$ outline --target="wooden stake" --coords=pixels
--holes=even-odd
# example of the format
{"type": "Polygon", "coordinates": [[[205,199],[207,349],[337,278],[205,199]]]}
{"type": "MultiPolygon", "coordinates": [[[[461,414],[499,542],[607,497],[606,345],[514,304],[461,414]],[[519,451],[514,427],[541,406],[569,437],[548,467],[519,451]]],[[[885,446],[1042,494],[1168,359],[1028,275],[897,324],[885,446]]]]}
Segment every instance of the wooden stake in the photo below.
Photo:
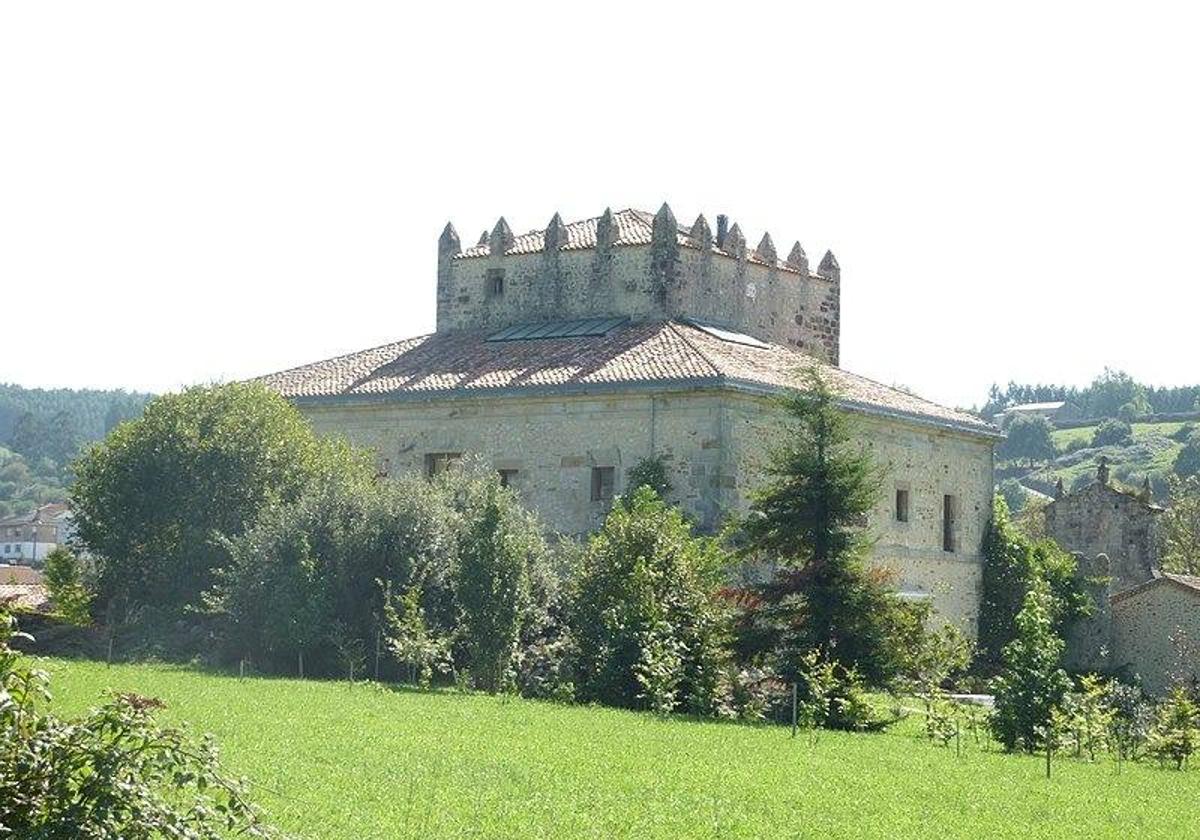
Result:
{"type": "Polygon", "coordinates": [[[299,678],[304,680],[304,668],[303,651],[301,648],[298,652],[298,660],[299,678]]]}
{"type": "Polygon", "coordinates": [[[239,661],[239,679],[244,678],[245,664],[245,660],[244,658],[239,661]]]}
{"type": "Polygon", "coordinates": [[[791,737],[795,738],[797,734],[797,684],[793,681],[791,696],[791,737]]]}

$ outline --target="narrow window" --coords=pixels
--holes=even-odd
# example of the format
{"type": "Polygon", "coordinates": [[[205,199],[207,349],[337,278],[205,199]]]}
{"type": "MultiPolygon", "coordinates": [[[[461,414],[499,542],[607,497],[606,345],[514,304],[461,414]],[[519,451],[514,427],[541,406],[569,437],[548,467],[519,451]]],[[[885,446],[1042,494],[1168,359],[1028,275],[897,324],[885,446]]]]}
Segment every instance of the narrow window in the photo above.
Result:
{"type": "Polygon", "coordinates": [[[425,455],[425,467],[427,477],[433,477],[449,469],[461,460],[461,453],[429,453],[425,455]]]}
{"type": "Polygon", "coordinates": [[[955,552],[955,509],[956,505],[954,496],[945,494],[943,504],[943,550],[947,552],[955,552]]]}
{"type": "Polygon", "coordinates": [[[518,469],[499,469],[498,472],[500,485],[503,487],[509,487],[513,486],[518,473],[518,469]]]}
{"type": "Polygon", "coordinates": [[[591,474],[591,501],[608,501],[613,498],[614,490],[614,475],[615,471],[613,467],[593,467],[591,474]]]}
{"type": "Polygon", "coordinates": [[[487,269],[486,274],[487,292],[489,297],[501,297],[504,293],[504,269],[487,269]]]}
{"type": "Polygon", "coordinates": [[[895,517],[897,522],[909,522],[909,491],[906,489],[897,489],[895,496],[895,517]]]}

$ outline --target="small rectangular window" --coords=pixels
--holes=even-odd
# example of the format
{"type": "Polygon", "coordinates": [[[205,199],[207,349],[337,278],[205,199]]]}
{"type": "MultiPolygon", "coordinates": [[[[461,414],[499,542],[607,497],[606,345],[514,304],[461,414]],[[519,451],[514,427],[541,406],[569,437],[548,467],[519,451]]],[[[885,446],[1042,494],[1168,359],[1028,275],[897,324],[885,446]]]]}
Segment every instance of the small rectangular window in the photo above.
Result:
{"type": "Polygon", "coordinates": [[[895,496],[895,519],[899,522],[909,522],[909,491],[906,489],[897,489],[895,496]]]}
{"type": "Polygon", "coordinates": [[[447,470],[460,461],[462,457],[461,453],[429,453],[425,455],[425,468],[427,477],[433,477],[447,470]]]}
{"type": "Polygon", "coordinates": [[[486,274],[487,292],[489,297],[501,297],[504,293],[504,284],[505,278],[503,269],[487,269],[486,274]]]}
{"type": "Polygon", "coordinates": [[[499,469],[498,471],[500,485],[503,487],[513,487],[518,473],[518,469],[509,469],[499,469]]]}
{"type": "Polygon", "coordinates": [[[591,501],[610,501],[614,494],[614,481],[615,469],[611,467],[593,467],[591,474],[591,501]]]}
{"type": "Polygon", "coordinates": [[[954,496],[945,494],[943,504],[943,550],[947,552],[954,552],[956,549],[956,530],[955,515],[956,501],[954,496]]]}

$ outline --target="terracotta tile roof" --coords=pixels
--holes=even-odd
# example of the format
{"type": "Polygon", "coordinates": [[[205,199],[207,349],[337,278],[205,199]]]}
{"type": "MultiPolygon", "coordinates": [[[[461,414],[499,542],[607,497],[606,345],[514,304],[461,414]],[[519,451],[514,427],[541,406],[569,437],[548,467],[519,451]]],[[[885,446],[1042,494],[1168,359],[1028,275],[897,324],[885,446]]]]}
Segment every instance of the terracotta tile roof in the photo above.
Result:
{"type": "Polygon", "coordinates": [[[0,605],[11,610],[44,612],[49,610],[50,600],[47,588],[41,584],[0,584],[0,605]]]}
{"type": "Polygon", "coordinates": [[[1141,593],[1158,586],[1172,584],[1182,588],[1195,595],[1200,595],[1200,577],[1162,572],[1152,579],[1123,590],[1110,596],[1110,602],[1116,602],[1141,593]]]}
{"type": "Polygon", "coordinates": [[[997,434],[995,428],[974,416],[939,405],[826,364],[800,352],[777,345],[758,347],[722,340],[693,325],[678,321],[629,322],[602,336],[488,342],[488,331],[449,332],[424,336],[260,377],[258,381],[288,398],[299,400],[391,398],[495,392],[500,389],[574,390],[622,385],[734,386],[769,391],[802,384],[801,371],[817,368],[851,407],[873,413],[887,413],[992,436],[997,434]]]}
{"type": "MultiPolygon", "coordinates": [[[[613,221],[617,228],[616,246],[649,245],[651,240],[655,213],[630,208],[613,213],[613,221]]],[[[597,242],[597,232],[599,216],[565,224],[566,243],[561,250],[579,250],[596,248],[597,242]]],[[[542,252],[544,245],[544,228],[515,236],[512,246],[505,251],[505,255],[522,255],[542,252]]],[[[455,259],[466,259],[489,256],[491,247],[485,242],[481,242],[456,254],[455,259]]],[[[681,247],[698,248],[697,244],[690,238],[690,227],[678,226],[677,241],[681,247]]],[[[749,262],[764,265],[769,264],[754,253],[753,245],[748,243],[747,258],[749,262]]],[[[795,268],[777,259],[774,267],[785,272],[798,273],[795,268]]],[[[714,253],[733,256],[714,245],[712,249],[714,253]]]]}
{"type": "Polygon", "coordinates": [[[41,572],[29,566],[0,564],[0,585],[15,584],[40,584],[44,581],[41,572]]]}

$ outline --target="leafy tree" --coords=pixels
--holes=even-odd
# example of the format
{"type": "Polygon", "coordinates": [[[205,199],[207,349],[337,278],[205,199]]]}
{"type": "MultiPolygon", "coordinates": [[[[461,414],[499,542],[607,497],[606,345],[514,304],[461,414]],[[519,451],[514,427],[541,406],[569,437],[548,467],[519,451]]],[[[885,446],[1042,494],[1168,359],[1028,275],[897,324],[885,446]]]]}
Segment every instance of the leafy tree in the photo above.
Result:
{"type": "Polygon", "coordinates": [[[482,485],[482,496],[469,512],[459,546],[458,557],[453,569],[455,593],[460,610],[460,631],[464,638],[470,672],[479,687],[494,693],[504,686],[515,657],[520,627],[529,599],[529,572],[534,556],[546,551],[539,524],[521,508],[514,495],[493,478],[482,485]]]}
{"type": "Polygon", "coordinates": [[[894,677],[901,666],[895,636],[905,608],[881,576],[866,568],[865,553],[869,543],[862,524],[879,496],[882,474],[867,451],[854,441],[852,420],[837,406],[835,394],[817,374],[810,375],[807,391],[787,393],[781,400],[785,416],[785,434],[768,456],[765,483],[751,494],[750,512],[740,524],[745,554],[775,562],[778,570],[769,582],[757,588],[762,602],[752,613],[742,636],[748,651],[770,652],[785,676],[795,676],[801,656],[814,649],[822,650],[845,670],[854,670],[875,684],[894,677]]]}
{"type": "Polygon", "coordinates": [[[1159,525],[1162,536],[1162,566],[1167,571],[1182,574],[1195,575],[1200,574],[1200,476],[1194,475],[1183,480],[1173,476],[1168,478],[1169,500],[1167,509],[1159,518],[1159,525]]]}
{"type": "Polygon", "coordinates": [[[229,556],[217,543],[216,536],[237,537],[269,506],[296,499],[309,485],[334,475],[349,475],[368,482],[372,474],[365,459],[343,444],[318,438],[294,407],[281,397],[253,383],[192,388],[153,400],[139,419],[118,426],[104,442],[88,450],[75,464],[77,479],[70,493],[80,540],[98,560],[98,594],[104,601],[120,596],[135,604],[150,604],[169,611],[197,604],[229,556]]]}
{"type": "Polygon", "coordinates": [[[992,722],[994,733],[1007,750],[1022,749],[1031,753],[1041,746],[1048,735],[1053,710],[1059,706],[1070,685],[1070,680],[1060,665],[1065,643],[1054,631],[1057,605],[1046,580],[1036,579],[1026,595],[1023,606],[1016,618],[1016,636],[1004,649],[1002,655],[1004,669],[995,686],[995,712],[992,722]]]}
{"type": "Polygon", "coordinates": [[[1000,482],[998,489],[999,493],[1004,499],[1010,511],[1015,514],[1019,514],[1026,505],[1029,494],[1022,484],[1015,478],[1008,478],[1000,482]]]}
{"type": "Polygon", "coordinates": [[[1012,523],[1003,495],[997,494],[993,501],[993,514],[984,535],[983,548],[982,601],[980,613],[978,638],[980,659],[993,667],[999,664],[1001,651],[1017,636],[1017,617],[1036,581],[1046,582],[1055,603],[1055,631],[1061,633],[1069,622],[1090,612],[1092,606],[1075,576],[1076,564],[1074,558],[1049,539],[1031,540],[1012,523]]]}
{"type": "Polygon", "coordinates": [[[1185,478],[1200,475],[1200,435],[1193,435],[1186,443],[1175,458],[1172,468],[1175,475],[1185,478]]]}
{"type": "MultiPolygon", "coordinates": [[[[668,499],[673,489],[663,455],[646,457],[640,460],[628,470],[628,480],[627,485],[631,491],[644,485],[652,488],[662,500],[668,499]]],[[[625,498],[632,498],[632,491],[625,498]]]]}
{"type": "Polygon", "coordinates": [[[0,836],[46,840],[102,840],[115,837],[139,840],[168,837],[208,840],[233,836],[266,837],[272,835],[248,797],[245,783],[228,777],[220,768],[216,747],[210,737],[198,742],[181,729],[161,727],[153,715],[165,705],[159,700],[132,694],[118,694],[79,720],[66,721],[42,711],[39,706],[48,696],[49,676],[27,666],[9,644],[15,633],[14,619],[0,611],[0,744],[0,836]]]}
{"type": "Polygon", "coordinates": [[[582,700],[632,708],[649,707],[661,711],[683,709],[700,714],[715,714],[720,680],[725,665],[726,613],[714,596],[722,576],[724,557],[713,540],[693,536],[683,514],[663,502],[650,487],[637,487],[628,503],[615,504],[601,529],[589,541],[572,599],[571,614],[578,650],[577,658],[578,696],[582,700]]]}
{"type": "Polygon", "coordinates": [[[90,622],[90,606],[91,596],[84,585],[81,565],[77,557],[64,547],[58,546],[46,556],[44,573],[45,581],[57,614],[71,624],[84,625],[90,622]]]}
{"type": "Polygon", "coordinates": [[[1049,460],[1055,456],[1055,448],[1052,437],[1053,428],[1048,420],[1039,414],[1034,416],[1017,416],[1006,427],[1006,436],[998,448],[998,453],[1002,458],[1011,460],[1026,459],[1031,467],[1037,461],[1049,460]]]}
{"type": "Polygon", "coordinates": [[[435,669],[445,669],[451,662],[448,637],[438,637],[430,630],[421,601],[421,591],[415,586],[398,596],[392,596],[389,583],[385,588],[383,607],[385,642],[391,655],[409,670],[409,681],[426,688],[430,685],[435,669]]]}
{"type": "Polygon", "coordinates": [[[1093,434],[1092,447],[1113,446],[1123,446],[1132,442],[1132,430],[1129,422],[1117,419],[1110,419],[1104,421],[1098,426],[1093,434]]]}

